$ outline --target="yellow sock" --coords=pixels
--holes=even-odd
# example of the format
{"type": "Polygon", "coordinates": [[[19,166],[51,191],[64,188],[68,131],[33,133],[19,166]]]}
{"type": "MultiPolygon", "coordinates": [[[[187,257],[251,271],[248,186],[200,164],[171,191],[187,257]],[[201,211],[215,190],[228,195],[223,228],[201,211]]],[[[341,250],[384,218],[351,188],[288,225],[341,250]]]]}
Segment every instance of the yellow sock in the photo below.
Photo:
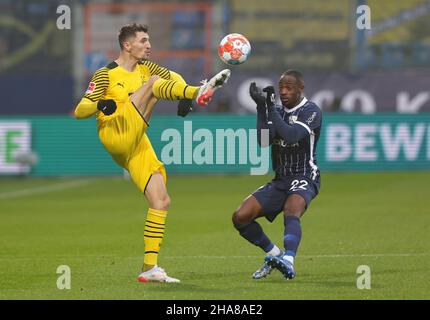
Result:
{"type": "Polygon", "coordinates": [[[152,266],[157,265],[158,254],[164,234],[167,211],[163,210],[158,210],[150,208],[148,210],[145,227],[144,236],[145,251],[144,260],[144,269],[148,269],[152,266]]]}
{"type": "Polygon", "coordinates": [[[195,86],[191,86],[182,81],[172,80],[167,80],[160,78],[154,82],[152,89],[153,93],[155,97],[167,100],[177,100],[186,98],[187,99],[191,99],[195,98],[200,87],[195,86]]]}

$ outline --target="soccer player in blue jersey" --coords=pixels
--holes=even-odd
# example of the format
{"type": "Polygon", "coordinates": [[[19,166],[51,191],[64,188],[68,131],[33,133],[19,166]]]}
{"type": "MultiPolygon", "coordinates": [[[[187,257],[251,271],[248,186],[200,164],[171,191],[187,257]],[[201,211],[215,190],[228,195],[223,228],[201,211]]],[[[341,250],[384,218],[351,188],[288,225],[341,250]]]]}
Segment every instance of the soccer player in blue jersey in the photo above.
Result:
{"type": "Polygon", "coordinates": [[[266,254],[264,265],[253,274],[253,279],[259,279],[267,276],[275,267],[288,279],[295,278],[294,261],[301,238],[302,233],[300,220],[312,200],[318,194],[320,185],[320,172],[317,166],[316,155],[316,148],[321,129],[322,115],[320,108],[314,103],[303,97],[304,87],[303,75],[297,70],[289,70],[283,73],[279,81],[279,90],[282,106],[275,105],[275,91],[272,85],[261,90],[253,82],[250,87],[250,95],[257,105],[257,119],[258,141],[261,146],[265,148],[263,135],[268,133],[268,142],[272,149],[272,163],[275,174],[274,179],[248,196],[234,213],[232,219],[234,226],[243,238],[262,249],[266,254]],[[272,222],[281,211],[284,216],[284,252],[271,241],[262,230],[256,219],[263,217],[272,222]]]}

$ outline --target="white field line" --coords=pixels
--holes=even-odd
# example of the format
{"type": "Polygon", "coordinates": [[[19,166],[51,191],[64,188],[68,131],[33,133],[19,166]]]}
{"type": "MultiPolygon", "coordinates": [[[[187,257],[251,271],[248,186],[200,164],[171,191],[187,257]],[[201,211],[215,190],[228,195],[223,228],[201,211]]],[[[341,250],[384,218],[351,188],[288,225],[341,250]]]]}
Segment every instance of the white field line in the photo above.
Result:
{"type": "Polygon", "coordinates": [[[41,186],[30,188],[24,189],[5,192],[0,193],[0,199],[6,199],[17,198],[27,196],[31,196],[36,194],[40,194],[53,192],[67,189],[74,188],[89,184],[92,180],[87,179],[83,180],[79,180],[69,181],[55,184],[51,184],[47,186],[41,186]]]}
{"type": "MultiPolygon", "coordinates": [[[[0,256],[0,260],[47,260],[62,259],[66,260],[87,259],[142,259],[142,256],[130,256],[122,257],[124,256],[102,255],[81,255],[77,256],[46,256],[48,257],[40,256],[19,257],[7,256],[0,256]]],[[[426,256],[430,256],[430,253],[381,253],[377,254],[340,254],[306,255],[301,255],[297,258],[351,258],[360,257],[409,257],[426,256]]],[[[238,259],[261,258],[261,255],[243,256],[209,256],[164,256],[163,259],[238,259]]]]}
{"type": "MultiPolygon", "coordinates": [[[[337,258],[360,257],[397,257],[418,256],[430,256],[430,253],[401,253],[397,254],[393,253],[389,253],[383,254],[333,254],[311,255],[299,255],[298,258],[337,258]]],[[[227,259],[234,258],[238,259],[243,258],[261,258],[261,255],[257,256],[188,256],[168,257],[164,257],[169,259],[186,258],[195,258],[216,259],[227,259]]]]}

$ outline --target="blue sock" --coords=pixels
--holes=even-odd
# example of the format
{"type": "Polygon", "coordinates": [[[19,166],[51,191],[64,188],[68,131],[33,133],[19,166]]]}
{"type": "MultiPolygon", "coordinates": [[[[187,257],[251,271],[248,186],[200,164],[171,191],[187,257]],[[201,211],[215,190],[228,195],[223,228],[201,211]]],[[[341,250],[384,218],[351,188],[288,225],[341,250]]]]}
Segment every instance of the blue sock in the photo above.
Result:
{"type": "Polygon", "coordinates": [[[284,233],[284,240],[285,254],[289,256],[295,257],[301,238],[302,234],[300,222],[300,218],[293,216],[284,216],[284,224],[285,228],[284,233]]]}
{"type": "Polygon", "coordinates": [[[255,221],[248,224],[239,226],[235,226],[239,232],[241,236],[253,244],[263,249],[266,253],[273,249],[274,245],[266,235],[260,225],[255,221]]]}

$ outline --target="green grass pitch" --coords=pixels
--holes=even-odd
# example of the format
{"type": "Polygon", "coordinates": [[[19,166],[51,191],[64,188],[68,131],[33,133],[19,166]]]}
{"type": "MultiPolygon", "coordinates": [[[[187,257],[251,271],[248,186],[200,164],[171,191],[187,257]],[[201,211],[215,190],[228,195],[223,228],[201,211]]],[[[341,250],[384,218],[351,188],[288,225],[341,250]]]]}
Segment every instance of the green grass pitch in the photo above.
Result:
{"type": "MultiPolygon", "coordinates": [[[[167,222],[167,229],[159,261],[169,274],[182,280],[181,284],[137,283],[136,277],[141,266],[143,250],[143,230],[147,207],[146,202],[131,182],[121,178],[27,179],[0,178],[0,299],[244,299],[430,299],[430,221],[429,172],[385,173],[365,174],[323,173],[321,192],[302,219],[303,236],[296,261],[297,278],[287,282],[277,270],[267,278],[256,281],[250,275],[262,264],[263,252],[243,240],[231,225],[231,214],[247,195],[269,180],[270,176],[190,176],[172,175],[168,177],[168,187],[172,202],[167,222]],[[368,265],[371,271],[371,290],[357,290],[357,267],[361,265],[368,265]],[[56,272],[59,265],[68,265],[71,270],[71,290],[59,290],[56,285],[59,276],[56,272]]],[[[262,226],[273,241],[282,247],[283,226],[280,215],[273,224],[260,219],[262,226]]]]}

